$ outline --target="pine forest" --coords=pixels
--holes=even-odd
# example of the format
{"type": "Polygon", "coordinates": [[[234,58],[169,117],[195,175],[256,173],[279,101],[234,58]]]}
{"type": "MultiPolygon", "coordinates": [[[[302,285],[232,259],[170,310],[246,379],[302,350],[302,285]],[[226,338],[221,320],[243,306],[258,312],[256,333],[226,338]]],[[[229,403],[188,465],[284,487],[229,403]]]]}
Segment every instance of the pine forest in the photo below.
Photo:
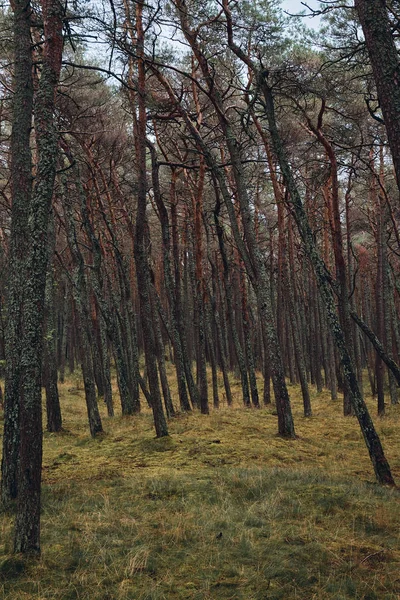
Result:
{"type": "Polygon", "coordinates": [[[9,600],[224,600],[398,600],[400,596],[400,404],[400,3],[396,0],[328,0],[311,3],[289,0],[7,0],[0,5],[0,410],[2,441],[0,500],[0,597],[9,600]]]}

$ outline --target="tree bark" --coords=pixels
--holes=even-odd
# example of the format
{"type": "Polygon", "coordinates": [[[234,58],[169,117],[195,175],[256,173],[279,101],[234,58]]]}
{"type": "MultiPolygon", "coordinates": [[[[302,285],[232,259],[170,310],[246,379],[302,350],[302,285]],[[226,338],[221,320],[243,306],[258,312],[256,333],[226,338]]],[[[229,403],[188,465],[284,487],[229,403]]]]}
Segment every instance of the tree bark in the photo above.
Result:
{"type": "Polygon", "coordinates": [[[385,124],[394,165],[398,186],[400,190],[400,78],[399,57],[387,11],[386,1],[380,0],[355,0],[354,4],[364,33],[365,41],[371,63],[381,109],[385,124]]]}
{"type": "Polygon", "coordinates": [[[62,418],[57,384],[58,380],[56,348],[56,330],[54,286],[53,260],[55,241],[54,222],[53,224],[54,215],[52,214],[50,218],[49,229],[49,259],[46,278],[45,297],[44,333],[43,356],[43,380],[46,396],[47,430],[50,432],[59,432],[62,428],[62,418]]]}
{"type": "Polygon", "coordinates": [[[154,422],[157,437],[168,436],[168,429],[161,400],[156,358],[157,352],[154,331],[152,325],[152,316],[150,292],[150,276],[147,253],[145,245],[145,231],[147,226],[146,211],[146,184],[147,180],[146,163],[146,110],[145,97],[146,93],[145,66],[143,58],[144,44],[144,33],[142,17],[143,9],[143,0],[136,2],[136,28],[138,61],[137,65],[138,71],[138,118],[135,124],[135,145],[137,165],[137,187],[136,235],[134,246],[137,281],[139,294],[145,356],[154,422]]]}
{"type": "MultiPolygon", "coordinates": [[[[34,107],[37,150],[38,159],[35,180],[27,222],[28,229],[29,249],[26,261],[25,284],[21,290],[23,299],[23,325],[21,345],[20,414],[20,433],[17,510],[15,525],[14,552],[27,554],[40,552],[40,501],[42,446],[41,386],[43,321],[44,315],[44,302],[48,251],[47,242],[49,217],[58,157],[58,134],[54,123],[55,96],[60,74],[63,43],[62,29],[63,7],[57,0],[43,0],[42,8],[45,42],[43,50],[43,65],[34,107]]],[[[23,10],[30,10],[29,3],[24,5],[23,10]]],[[[23,27],[27,28],[28,24],[25,19],[23,27]]]]}
{"type": "Polygon", "coordinates": [[[26,280],[26,260],[29,250],[28,219],[32,193],[32,158],[30,146],[30,138],[32,123],[33,101],[32,56],[30,27],[31,23],[31,4],[25,0],[16,0],[14,4],[14,55],[15,59],[14,78],[13,120],[11,138],[11,168],[12,208],[7,295],[8,316],[5,333],[6,370],[5,381],[4,426],[1,491],[1,499],[3,507],[7,508],[17,496],[17,476],[19,457],[20,433],[20,397],[22,381],[21,355],[22,349],[24,287],[26,280]]]}

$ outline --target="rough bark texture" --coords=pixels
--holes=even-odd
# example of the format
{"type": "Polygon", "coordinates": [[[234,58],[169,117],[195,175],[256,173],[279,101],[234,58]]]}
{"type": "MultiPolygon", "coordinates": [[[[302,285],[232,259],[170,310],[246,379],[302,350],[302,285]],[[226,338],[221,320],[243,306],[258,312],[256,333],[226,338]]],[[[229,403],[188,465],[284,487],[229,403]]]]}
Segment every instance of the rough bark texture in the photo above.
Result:
{"type": "Polygon", "coordinates": [[[43,383],[45,388],[46,396],[47,430],[50,432],[59,432],[62,428],[62,418],[57,384],[58,380],[56,348],[56,330],[55,307],[54,275],[53,270],[53,259],[55,240],[53,217],[51,214],[51,221],[49,225],[49,261],[46,278],[45,299],[44,333],[43,356],[43,383]]]}
{"type": "Polygon", "coordinates": [[[382,0],[355,0],[354,4],[365,36],[365,40],[371,63],[381,108],[386,128],[396,174],[397,183],[400,190],[400,77],[399,58],[387,12],[386,2],[382,0]]]}
{"type": "Polygon", "coordinates": [[[29,2],[16,0],[14,7],[14,54],[15,58],[14,77],[13,120],[11,139],[11,162],[12,212],[7,299],[8,314],[5,336],[5,350],[7,358],[7,365],[5,381],[4,429],[3,446],[1,496],[3,506],[7,507],[17,496],[17,473],[19,446],[19,403],[21,379],[21,356],[23,324],[22,319],[26,266],[25,262],[29,247],[28,226],[28,218],[32,192],[32,158],[30,148],[30,135],[32,123],[33,97],[32,64],[30,29],[31,7],[29,2]]]}
{"type": "MultiPolygon", "coordinates": [[[[42,331],[44,315],[44,303],[48,250],[47,245],[48,223],[58,156],[58,137],[54,122],[55,94],[60,72],[63,41],[62,34],[63,6],[56,0],[43,0],[42,7],[45,39],[42,70],[34,106],[37,153],[38,158],[35,181],[28,214],[27,228],[29,248],[26,260],[25,283],[21,290],[23,301],[23,323],[21,339],[21,366],[19,386],[20,413],[19,418],[20,439],[19,448],[17,510],[15,526],[14,551],[24,553],[36,553],[40,551],[40,496],[42,449],[41,386],[42,354],[42,331]]],[[[20,36],[18,18],[16,12],[16,38],[20,36]]],[[[24,18],[23,27],[27,36],[28,21],[24,18]]],[[[29,5],[25,4],[21,10],[30,11],[29,5]]],[[[14,120],[20,116],[15,111],[14,120]]],[[[27,110],[24,105],[19,110],[27,110]]],[[[16,64],[20,61],[16,55],[16,64]]]]}

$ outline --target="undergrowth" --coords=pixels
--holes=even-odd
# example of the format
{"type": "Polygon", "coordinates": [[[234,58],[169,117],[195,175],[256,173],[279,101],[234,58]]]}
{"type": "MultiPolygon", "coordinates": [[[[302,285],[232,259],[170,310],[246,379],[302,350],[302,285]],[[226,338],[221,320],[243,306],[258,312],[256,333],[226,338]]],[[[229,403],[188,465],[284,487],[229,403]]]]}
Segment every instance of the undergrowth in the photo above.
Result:
{"type": "MultiPolygon", "coordinates": [[[[276,435],[277,425],[273,407],[256,410],[241,408],[238,396],[234,408],[223,407],[207,416],[198,414],[180,415],[169,423],[171,437],[155,439],[150,412],[145,410],[140,416],[107,418],[102,407],[105,434],[92,441],[86,423],[83,390],[71,387],[71,381],[60,386],[64,423],[62,434],[44,434],[42,553],[39,561],[30,562],[11,554],[12,518],[2,514],[2,538],[0,548],[0,598],[15,600],[30,599],[79,600],[200,600],[211,599],[276,600],[281,599],[318,600],[333,599],[394,600],[400,598],[399,491],[377,486],[356,419],[343,417],[340,402],[332,403],[325,392],[313,398],[313,418],[304,419],[298,387],[290,387],[298,439],[285,441],[276,435]]],[[[400,482],[399,407],[389,407],[386,417],[375,421],[394,475],[400,482]]]]}

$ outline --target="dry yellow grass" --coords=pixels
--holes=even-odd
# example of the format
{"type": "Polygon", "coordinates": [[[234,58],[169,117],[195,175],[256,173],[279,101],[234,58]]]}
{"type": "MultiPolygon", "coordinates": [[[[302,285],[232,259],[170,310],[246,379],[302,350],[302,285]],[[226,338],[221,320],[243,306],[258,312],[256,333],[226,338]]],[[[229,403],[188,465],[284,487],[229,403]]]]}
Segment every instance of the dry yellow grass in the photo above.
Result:
{"type": "MultiPolygon", "coordinates": [[[[60,387],[65,431],[61,435],[44,434],[42,559],[32,565],[8,554],[12,519],[3,515],[0,554],[0,598],[15,600],[37,598],[101,600],[105,599],[169,600],[237,598],[242,600],[313,599],[321,600],[349,598],[389,600],[400,599],[400,523],[398,491],[378,487],[356,420],[342,417],[341,402],[332,403],[327,394],[313,395],[313,418],[304,419],[298,387],[290,388],[298,440],[283,440],[276,435],[277,425],[273,408],[245,409],[240,405],[239,388],[235,386],[236,404],[232,409],[225,406],[207,416],[197,414],[181,415],[170,421],[170,438],[155,439],[149,410],[137,417],[108,419],[102,407],[105,434],[94,440],[90,439],[85,416],[83,389],[71,394],[71,381],[60,387]]],[[[399,406],[388,407],[387,417],[374,419],[395,477],[400,483],[400,449],[399,406]]]]}
{"type": "MultiPolygon", "coordinates": [[[[71,478],[75,480],[102,477],[115,473],[119,476],[130,475],[138,469],[143,477],[170,473],[171,469],[189,471],[229,465],[240,467],[284,467],[300,469],[319,469],[333,476],[375,482],[374,474],[357,420],[353,417],[343,417],[341,401],[331,402],[327,392],[312,396],[313,418],[303,418],[300,392],[297,386],[289,387],[297,436],[296,440],[285,440],[277,436],[277,420],[273,406],[259,410],[242,408],[238,385],[234,386],[236,401],[233,408],[223,406],[206,417],[198,413],[180,415],[169,422],[170,438],[156,440],[150,411],[145,406],[142,415],[132,418],[117,417],[109,420],[101,403],[105,435],[96,440],[90,440],[85,413],[83,390],[69,394],[70,384],[60,385],[63,409],[65,434],[58,435],[45,433],[44,466],[44,481],[50,483],[71,478]]],[[[380,435],[395,478],[400,479],[400,405],[388,406],[384,417],[374,417],[376,427],[380,435]]],[[[367,399],[372,416],[376,412],[374,400],[367,399]]]]}

